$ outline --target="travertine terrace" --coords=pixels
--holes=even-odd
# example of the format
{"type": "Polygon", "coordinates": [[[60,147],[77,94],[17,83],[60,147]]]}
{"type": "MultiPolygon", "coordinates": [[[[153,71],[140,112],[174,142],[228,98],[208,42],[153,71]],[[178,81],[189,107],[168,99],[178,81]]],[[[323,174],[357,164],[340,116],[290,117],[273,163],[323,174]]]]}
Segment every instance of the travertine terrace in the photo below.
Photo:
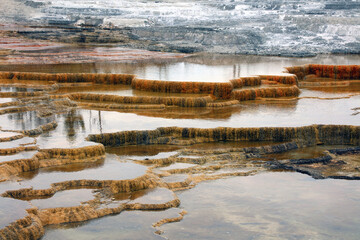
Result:
{"type": "MultiPolygon", "coordinates": [[[[325,97],[299,95],[304,88],[323,86],[329,87],[359,84],[360,65],[345,66],[306,65],[288,67],[285,74],[277,75],[263,75],[233,79],[223,82],[184,82],[138,79],[136,75],[126,74],[68,73],[0,72],[0,116],[9,117],[0,124],[0,205],[12,209],[18,209],[15,219],[9,217],[10,213],[0,213],[1,221],[0,239],[40,239],[45,233],[44,227],[56,224],[81,222],[134,210],[162,210],[179,207],[181,202],[176,192],[193,188],[200,182],[233,177],[246,177],[269,171],[294,171],[307,174],[317,179],[325,178],[359,180],[360,125],[314,124],[305,126],[279,127],[246,127],[240,126],[211,128],[203,127],[160,126],[153,129],[136,129],[116,131],[98,132],[86,129],[84,117],[76,111],[96,111],[100,117],[100,112],[134,113],[140,116],[160,116],[166,119],[176,118],[177,114],[185,118],[197,118],[202,111],[217,111],[230,114],[239,104],[276,102],[283,103],[293,103],[301,99],[325,97]],[[128,150],[123,146],[132,147],[156,146],[173,149],[168,153],[156,157],[136,158],[126,157],[126,152],[120,157],[115,153],[128,150]],[[323,146],[323,150],[318,156],[294,159],[285,156],[288,152],[323,146]],[[138,95],[129,95],[87,92],[86,89],[99,89],[105,85],[115,89],[120,86],[127,90],[137,91],[138,95]],[[56,202],[62,194],[68,194],[72,202],[68,206],[63,202],[56,202]],[[27,123],[21,118],[27,114],[33,119],[27,123]],[[202,148],[202,143],[220,147],[202,148]],[[50,207],[43,208],[41,202],[45,200],[50,207]],[[81,202],[76,201],[76,194],[84,198],[81,202]],[[66,90],[72,88],[86,91],[66,90]]],[[[179,209],[178,213],[153,223],[154,232],[160,234],[162,224],[180,221],[187,215],[186,209],[179,209]]],[[[360,94],[356,91],[344,96],[337,96],[332,99],[350,98],[360,94]]],[[[353,108],[354,116],[359,113],[359,108],[353,108]]]]}

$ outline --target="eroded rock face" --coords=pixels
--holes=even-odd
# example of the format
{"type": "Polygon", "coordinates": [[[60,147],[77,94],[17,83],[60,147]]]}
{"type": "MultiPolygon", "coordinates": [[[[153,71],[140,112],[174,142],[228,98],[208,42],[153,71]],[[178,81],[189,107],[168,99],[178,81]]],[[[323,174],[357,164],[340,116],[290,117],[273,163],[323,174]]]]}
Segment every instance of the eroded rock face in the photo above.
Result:
{"type": "Polygon", "coordinates": [[[31,22],[35,24],[48,26],[48,28],[29,29],[19,30],[20,34],[27,37],[41,39],[54,39],[64,42],[74,42],[119,43],[123,45],[159,51],[174,51],[188,53],[201,51],[225,53],[294,56],[309,56],[319,53],[359,53],[360,49],[359,41],[359,2],[350,0],[332,1],[281,1],[261,2],[256,0],[244,1],[177,1],[169,0],[152,2],[148,1],[122,1],[104,0],[93,3],[84,0],[78,1],[46,1],[42,0],[17,2],[13,0],[5,0],[7,11],[3,11],[0,16],[3,23],[14,22],[31,22]],[[15,11],[22,8],[24,11],[15,11]],[[19,14],[24,12],[28,14],[19,14]]]}

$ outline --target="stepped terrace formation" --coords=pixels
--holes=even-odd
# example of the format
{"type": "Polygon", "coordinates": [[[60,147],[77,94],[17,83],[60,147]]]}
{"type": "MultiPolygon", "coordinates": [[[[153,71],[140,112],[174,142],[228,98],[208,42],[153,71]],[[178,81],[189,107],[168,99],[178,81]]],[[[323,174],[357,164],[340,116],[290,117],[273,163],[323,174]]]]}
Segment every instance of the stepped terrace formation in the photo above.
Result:
{"type": "Polygon", "coordinates": [[[105,216],[152,212],[160,218],[151,220],[152,232],[161,235],[166,224],[181,221],[192,213],[182,206],[182,194],[206,181],[255,176],[271,172],[296,172],[308,175],[315,179],[334,179],[359,180],[360,128],[358,118],[359,106],[355,106],[359,98],[360,66],[311,65],[287,67],[286,73],[275,75],[263,75],[236,78],[221,82],[171,81],[140,79],[135,74],[85,73],[50,73],[7,71],[0,72],[0,195],[0,239],[31,239],[50,238],[51,226],[62,224],[91,224],[90,220],[101,219],[105,216]],[[309,108],[307,104],[319,106],[319,115],[313,114],[314,124],[307,124],[308,119],[284,117],[283,111],[293,115],[297,114],[297,109],[309,108]],[[343,124],[323,122],[323,108],[342,108],[340,120],[343,124]],[[274,126],[252,126],[252,122],[263,121],[266,116],[256,112],[258,108],[265,108],[278,119],[274,126]],[[250,116],[251,121],[238,121],[237,114],[250,116]],[[313,91],[320,86],[327,86],[319,92],[313,91]],[[344,88],[343,92],[336,90],[339,86],[344,88]]]}

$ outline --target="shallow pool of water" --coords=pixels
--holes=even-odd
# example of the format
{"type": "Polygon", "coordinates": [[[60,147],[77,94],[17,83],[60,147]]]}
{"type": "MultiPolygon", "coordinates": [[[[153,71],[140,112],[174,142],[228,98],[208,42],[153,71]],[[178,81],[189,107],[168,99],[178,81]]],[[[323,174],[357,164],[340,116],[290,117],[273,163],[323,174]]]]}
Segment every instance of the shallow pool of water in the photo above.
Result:
{"type": "Polygon", "coordinates": [[[84,64],[69,64],[47,65],[18,65],[0,66],[0,71],[8,71],[6,70],[19,71],[48,72],[79,72],[102,73],[118,73],[135,74],[139,78],[155,80],[184,81],[204,81],[208,82],[217,81],[223,82],[232,79],[246,76],[259,75],[279,74],[284,71],[284,67],[314,63],[317,64],[333,64],[337,65],[358,64],[360,56],[356,55],[322,55],[310,58],[296,58],[256,56],[232,55],[216,55],[211,54],[207,55],[197,55],[179,59],[158,60],[129,62],[104,62],[84,64]]]}
{"type": "Polygon", "coordinates": [[[31,205],[27,202],[22,201],[14,199],[0,197],[0,204],[1,208],[0,213],[0,229],[4,228],[5,227],[11,223],[19,219],[21,219],[27,216],[28,214],[25,209],[31,208],[31,205]]]}
{"type": "MultiPolygon", "coordinates": [[[[180,209],[176,208],[163,211],[127,211],[117,215],[81,223],[61,225],[47,227],[44,239],[162,239],[150,225],[165,217],[177,217],[182,208],[189,212],[182,222],[165,225],[159,229],[165,230],[164,236],[171,239],[356,239],[359,235],[360,186],[358,181],[330,180],[315,180],[308,176],[289,172],[269,172],[247,177],[237,177],[201,183],[192,189],[177,193],[181,201],[180,209]]],[[[0,126],[2,130],[28,130],[56,120],[58,127],[35,138],[40,148],[68,148],[94,145],[84,139],[90,134],[104,133],[131,130],[147,130],[170,126],[202,128],[229,127],[293,127],[317,124],[359,125],[359,115],[353,115],[355,108],[360,107],[360,95],[352,96],[360,90],[359,83],[345,87],[331,88],[303,88],[299,99],[255,101],[242,102],[238,105],[219,109],[201,108],[182,108],[174,107],[158,110],[133,110],[115,111],[93,110],[77,108],[41,119],[36,111],[30,111],[0,115],[0,126]]],[[[148,62],[76,64],[19,66],[0,66],[0,70],[55,72],[95,72],[136,74],[139,78],[178,81],[227,81],[233,78],[257,74],[279,74],[288,66],[312,63],[339,64],[358,64],[360,57],[356,55],[340,56],[319,56],[315,58],[288,58],[245,56],[201,55],[175,60],[163,60],[148,62]]],[[[181,146],[158,146],[130,146],[107,149],[106,159],[91,163],[80,163],[41,169],[20,174],[21,181],[8,181],[0,183],[0,192],[29,187],[36,189],[49,188],[51,183],[80,179],[103,180],[118,180],[131,179],[144,175],[149,168],[135,163],[131,160],[150,160],[175,155],[181,146]]],[[[40,208],[70,206],[75,206],[93,198],[92,189],[79,189],[60,192],[49,198],[32,200],[32,204],[40,208]]],[[[172,191],[166,189],[156,188],[132,193],[117,194],[114,200],[116,204],[120,202],[162,203],[173,199],[172,191]]],[[[126,86],[88,86],[61,88],[57,93],[88,92],[126,96],[166,96],[170,94],[147,93],[133,90],[126,86]]],[[[278,159],[321,157],[326,147],[314,147],[265,156],[278,159]]],[[[204,150],[226,149],[238,147],[258,146],[271,143],[238,142],[226,143],[195,144],[186,148],[204,150]]],[[[224,174],[252,170],[251,166],[237,169],[237,162],[230,162],[229,167],[212,172],[215,174],[224,174]]],[[[29,151],[0,157],[0,162],[10,160],[33,157],[36,151],[29,151]]],[[[198,165],[186,163],[175,163],[169,166],[158,167],[155,171],[194,167],[198,165]]],[[[0,143],[0,149],[28,143],[29,138],[0,143]]],[[[172,183],[187,179],[188,175],[176,174],[162,178],[165,182],[172,183]]],[[[0,209],[17,207],[18,202],[0,201],[0,209]]],[[[5,225],[14,220],[4,209],[0,214],[4,221],[0,223],[5,225]]],[[[1,139],[15,134],[1,132],[1,139]]],[[[27,204],[19,206],[20,217],[27,204]]],[[[8,98],[0,99],[0,103],[15,100],[8,98]]]]}
{"type": "Polygon", "coordinates": [[[82,204],[82,202],[85,202],[94,199],[94,196],[92,192],[92,189],[76,189],[72,190],[68,190],[55,193],[54,195],[48,198],[31,200],[31,204],[41,209],[47,208],[68,207],[78,206],[82,204]]]}
{"type": "Polygon", "coordinates": [[[357,239],[360,233],[360,218],[357,214],[360,210],[360,182],[356,181],[332,180],[315,180],[308,176],[297,173],[275,172],[246,177],[239,177],[202,183],[193,189],[178,194],[181,201],[181,207],[189,211],[182,222],[165,225],[161,228],[165,231],[164,236],[170,239],[273,239],[357,239]]]}
{"type": "Polygon", "coordinates": [[[19,177],[25,179],[20,182],[22,188],[28,187],[32,187],[35,189],[44,189],[49,188],[51,183],[55,183],[74,180],[123,180],[136,178],[146,174],[147,167],[136,164],[128,162],[119,162],[115,156],[108,155],[105,161],[98,165],[92,166],[95,164],[84,164],[84,168],[77,168],[78,164],[75,165],[75,168],[72,168],[72,164],[60,167],[44,168],[34,172],[26,172],[19,175],[19,177]],[[65,171],[66,167],[69,170],[65,171]]]}
{"type": "MultiPolygon", "coordinates": [[[[308,176],[296,173],[282,172],[273,172],[247,177],[238,177],[201,183],[193,189],[178,193],[181,203],[180,208],[185,209],[188,213],[181,222],[163,225],[160,229],[164,231],[163,236],[169,239],[305,239],[356,239],[360,233],[358,226],[360,222],[359,212],[360,194],[359,181],[329,180],[315,180],[308,176]]],[[[79,239],[96,239],[100,238],[113,239],[158,239],[158,236],[152,233],[156,230],[150,225],[164,217],[176,217],[178,210],[172,209],[166,211],[154,212],[124,212],[118,215],[95,220],[83,224],[48,227],[44,239],[71,239],[75,236],[79,239]]]]}
{"type": "Polygon", "coordinates": [[[67,113],[61,114],[47,118],[39,118],[34,111],[19,113],[0,115],[0,126],[5,130],[26,130],[36,128],[43,124],[56,120],[58,124],[57,128],[38,137],[36,142],[39,146],[47,148],[51,146],[56,146],[71,147],[85,145],[84,140],[88,134],[95,133],[103,133],[130,130],[147,130],[170,126],[203,128],[226,127],[293,127],[320,124],[359,125],[359,119],[358,115],[352,115],[354,112],[353,108],[359,107],[360,96],[355,96],[348,99],[343,99],[325,100],[308,98],[290,101],[253,101],[240,103],[239,105],[222,109],[191,109],[175,108],[172,110],[160,110],[147,112],[139,111],[124,112],[80,109],[76,109],[67,113]]]}
{"type": "Polygon", "coordinates": [[[93,240],[98,239],[121,239],[125,240],[130,239],[140,239],[159,240],[164,239],[160,236],[155,234],[155,229],[151,225],[164,218],[170,218],[177,217],[181,210],[176,208],[163,211],[127,211],[117,215],[94,220],[84,223],[62,225],[59,229],[59,226],[50,226],[46,228],[46,233],[42,239],[47,240],[62,240],[66,239],[68,240],[76,238],[77,239],[89,239],[93,240]]]}

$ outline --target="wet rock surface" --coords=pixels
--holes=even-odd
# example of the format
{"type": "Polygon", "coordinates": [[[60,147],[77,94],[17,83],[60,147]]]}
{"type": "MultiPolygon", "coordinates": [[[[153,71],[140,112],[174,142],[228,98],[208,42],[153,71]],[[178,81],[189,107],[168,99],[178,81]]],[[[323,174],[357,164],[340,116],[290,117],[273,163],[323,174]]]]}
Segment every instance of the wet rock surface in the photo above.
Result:
{"type": "Polygon", "coordinates": [[[358,180],[360,179],[358,163],[360,158],[357,146],[356,148],[330,149],[326,152],[324,156],[316,158],[304,159],[294,159],[284,160],[276,162],[271,162],[267,164],[268,168],[275,169],[291,170],[307,174],[317,179],[332,178],[337,179],[358,180]]]}
{"type": "MultiPolygon", "coordinates": [[[[154,219],[151,224],[155,233],[161,234],[161,225],[181,221],[186,215],[186,210],[182,208],[179,193],[194,188],[204,181],[224,179],[232,177],[249,177],[271,171],[294,171],[307,174],[316,179],[325,178],[359,180],[359,159],[360,129],[359,125],[342,125],[316,124],[308,126],[278,127],[216,127],[212,128],[183,126],[173,127],[163,124],[168,113],[173,124],[173,112],[183,115],[185,112],[191,118],[195,116],[202,121],[199,111],[213,111],[214,108],[226,112],[241,104],[228,93],[244,90],[250,93],[244,95],[243,104],[258,104],[244,100],[292,102],[302,99],[296,75],[265,75],[249,78],[241,78],[223,83],[193,82],[164,82],[153,80],[137,80],[134,75],[122,74],[56,74],[17,72],[1,72],[3,92],[14,94],[11,102],[7,95],[1,104],[0,159],[0,206],[16,206],[15,202],[27,204],[19,208],[23,214],[14,220],[4,213],[0,239],[32,238],[38,240],[44,233],[44,226],[73,223],[79,223],[116,214],[120,215],[132,211],[161,211],[177,209],[173,215],[162,214],[160,219],[154,219]],[[139,111],[140,118],[147,114],[160,114],[161,126],[153,129],[118,131],[124,127],[119,125],[121,114],[135,114],[130,111],[139,111]],[[66,88],[89,86],[94,89],[105,84],[115,87],[120,84],[153,91],[145,96],[125,96],[109,94],[67,92],[66,88]],[[164,113],[152,113],[152,105],[160,105],[164,113]],[[109,114],[117,117],[101,118],[101,110],[109,114]],[[106,122],[111,128],[103,129],[102,121],[106,122]],[[202,96],[189,96],[189,92],[206,95],[202,96]],[[94,119],[90,114],[95,114],[98,120],[93,123],[94,119]],[[153,152],[147,150],[150,145],[154,146],[153,152]],[[287,95],[287,89],[295,94],[287,95]],[[116,109],[126,113],[112,112],[116,109]],[[163,95],[156,95],[159,90],[163,95]]],[[[357,76],[359,67],[347,68],[353,76],[357,76]]],[[[306,68],[294,67],[296,74],[306,68]]],[[[309,77],[310,72],[306,72],[305,79],[309,77]]],[[[345,100],[352,97],[344,94],[345,100]]],[[[214,123],[219,124],[216,117],[214,123]]],[[[347,118],[357,117],[352,115],[347,118]]]]}
{"type": "Polygon", "coordinates": [[[19,29],[17,33],[28,38],[55,40],[63,42],[98,43],[116,43],[122,46],[148,49],[158,51],[173,51],[185,53],[191,53],[201,51],[225,53],[291,56],[295,57],[312,56],[318,53],[359,53],[358,35],[359,15],[359,2],[347,0],[335,1],[273,1],[264,3],[257,1],[184,1],[127,1],[119,2],[111,0],[105,0],[92,3],[85,1],[22,1],[6,0],[6,10],[0,13],[1,23],[30,22],[36,27],[19,29]],[[23,9],[26,14],[18,14],[17,9],[23,9]]]}

